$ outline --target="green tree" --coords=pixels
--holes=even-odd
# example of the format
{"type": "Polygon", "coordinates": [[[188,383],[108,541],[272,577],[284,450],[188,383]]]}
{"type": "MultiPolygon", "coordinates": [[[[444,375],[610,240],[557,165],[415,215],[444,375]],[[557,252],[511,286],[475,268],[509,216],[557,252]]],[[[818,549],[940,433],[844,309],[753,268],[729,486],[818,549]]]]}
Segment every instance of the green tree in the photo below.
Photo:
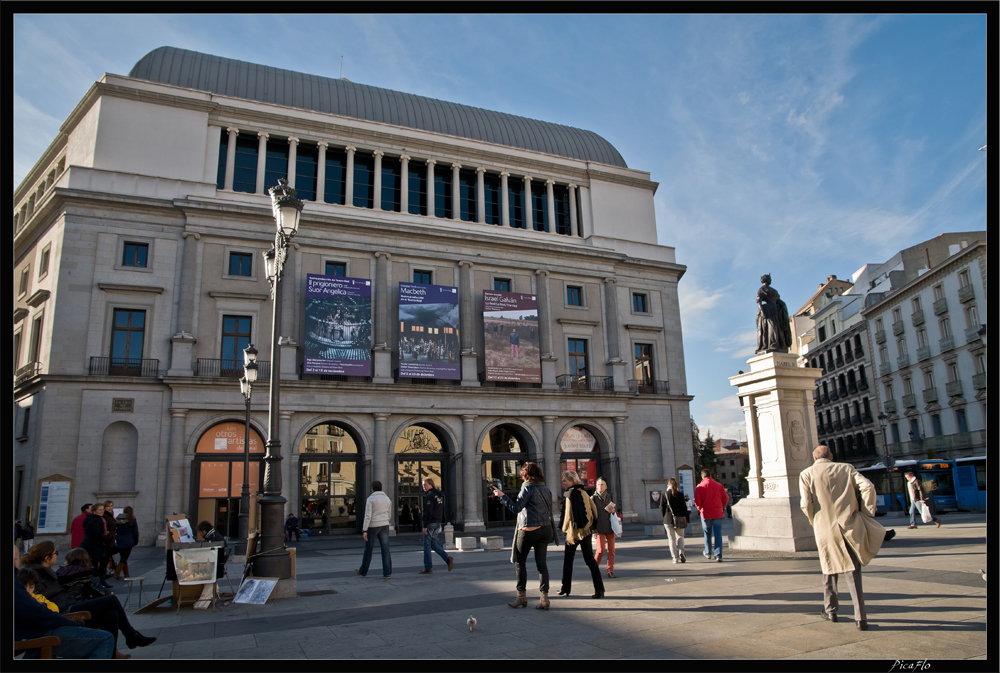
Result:
{"type": "Polygon", "coordinates": [[[715,476],[716,460],[716,455],[714,449],[715,440],[712,436],[711,431],[708,431],[705,439],[700,445],[697,457],[698,467],[699,472],[695,476],[696,482],[701,480],[700,469],[709,469],[715,476]]]}

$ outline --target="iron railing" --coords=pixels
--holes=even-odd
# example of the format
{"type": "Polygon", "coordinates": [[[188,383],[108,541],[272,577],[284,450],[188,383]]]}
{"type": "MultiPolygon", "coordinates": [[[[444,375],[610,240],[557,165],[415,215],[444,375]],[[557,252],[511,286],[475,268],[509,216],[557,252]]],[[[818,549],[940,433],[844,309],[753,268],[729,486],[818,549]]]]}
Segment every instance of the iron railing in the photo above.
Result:
{"type": "Polygon", "coordinates": [[[561,375],[556,378],[557,385],[562,390],[591,391],[614,391],[613,377],[585,375],[561,375]]]}
{"type": "Polygon", "coordinates": [[[667,381],[659,381],[629,380],[629,390],[631,393],[664,395],[669,394],[669,386],[667,381]]]}
{"type": "MultiPolygon", "coordinates": [[[[196,375],[202,377],[225,378],[238,379],[244,376],[244,364],[243,360],[198,358],[196,375]]],[[[268,380],[270,376],[270,361],[257,360],[256,363],[258,368],[257,381],[268,380]]]]}
{"type": "Polygon", "coordinates": [[[106,357],[90,357],[89,375],[115,376],[150,377],[157,377],[159,372],[158,367],[158,359],[141,359],[106,357]]]}
{"type": "Polygon", "coordinates": [[[39,374],[41,366],[40,362],[34,361],[28,363],[15,371],[15,386],[17,386],[39,374]]]}

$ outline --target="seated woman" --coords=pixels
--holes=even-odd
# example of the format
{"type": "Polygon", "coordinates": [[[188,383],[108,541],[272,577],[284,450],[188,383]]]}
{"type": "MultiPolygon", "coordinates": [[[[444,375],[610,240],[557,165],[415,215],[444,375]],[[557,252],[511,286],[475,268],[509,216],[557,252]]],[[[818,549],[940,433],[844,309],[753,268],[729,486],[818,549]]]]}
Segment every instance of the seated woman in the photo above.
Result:
{"type": "MultiPolygon", "coordinates": [[[[117,652],[117,639],[119,631],[124,634],[128,648],[144,647],[154,642],[157,638],[144,636],[131,626],[118,598],[106,589],[106,595],[84,599],[83,595],[96,593],[96,587],[104,588],[99,582],[91,582],[82,571],[65,574],[76,586],[78,596],[74,595],[60,580],[59,575],[51,569],[56,565],[57,553],[54,543],[49,540],[33,545],[22,561],[23,567],[33,569],[38,575],[36,591],[56,605],[61,613],[83,611],[91,613],[91,619],[85,622],[86,626],[105,630],[115,638],[115,658],[129,658],[130,655],[117,652]],[[84,589],[84,579],[89,589],[84,589]]],[[[73,566],[85,566],[94,578],[93,565],[87,552],[83,548],[70,551],[74,561],[73,566]]]]}

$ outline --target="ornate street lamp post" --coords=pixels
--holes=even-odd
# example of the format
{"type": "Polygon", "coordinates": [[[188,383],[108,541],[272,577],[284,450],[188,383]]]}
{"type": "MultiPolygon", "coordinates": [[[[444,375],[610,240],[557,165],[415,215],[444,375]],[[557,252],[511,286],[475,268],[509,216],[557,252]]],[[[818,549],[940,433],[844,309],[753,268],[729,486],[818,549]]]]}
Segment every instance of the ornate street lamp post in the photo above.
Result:
{"type": "Polygon", "coordinates": [[[296,190],[288,186],[286,179],[279,179],[279,184],[269,189],[276,226],[274,247],[264,253],[267,277],[270,285],[273,309],[271,348],[270,392],[263,492],[261,500],[261,524],[260,529],[261,553],[254,559],[254,576],[284,579],[291,577],[291,557],[284,546],[283,516],[286,500],[281,496],[280,453],[281,445],[278,432],[280,397],[280,354],[278,350],[282,308],[280,282],[290,240],[297,232],[303,203],[296,196],[296,190]]]}
{"type": "Polygon", "coordinates": [[[890,511],[900,511],[901,507],[898,502],[895,496],[893,482],[893,474],[891,470],[894,464],[894,460],[890,454],[886,433],[886,426],[887,416],[883,411],[877,416],[881,429],[885,454],[883,462],[886,467],[886,471],[888,490],[888,494],[890,501],[890,511]]]}
{"type": "Polygon", "coordinates": [[[245,400],[245,412],[244,465],[239,518],[239,537],[235,546],[235,553],[242,556],[247,554],[247,546],[250,501],[249,482],[249,453],[250,403],[251,403],[252,387],[257,378],[258,368],[256,363],[257,351],[251,344],[244,351],[244,375],[239,381],[242,394],[245,400]]]}

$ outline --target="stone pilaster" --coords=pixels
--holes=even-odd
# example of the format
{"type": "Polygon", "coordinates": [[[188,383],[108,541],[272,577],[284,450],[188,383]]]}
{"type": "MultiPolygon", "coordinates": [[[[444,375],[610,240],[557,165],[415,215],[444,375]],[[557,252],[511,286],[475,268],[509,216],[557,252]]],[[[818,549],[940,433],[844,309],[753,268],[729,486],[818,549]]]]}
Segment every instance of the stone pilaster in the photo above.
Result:
{"type": "MultiPolygon", "coordinates": [[[[299,499],[298,479],[292,481],[291,474],[299,475],[298,471],[292,472],[292,459],[282,460],[280,465],[281,481],[288,497],[285,498],[284,513],[286,519],[288,514],[297,510],[299,499]]],[[[279,410],[279,436],[283,446],[290,457],[294,456],[296,464],[298,456],[297,447],[292,447],[291,441],[290,422],[295,411],[279,410]]]]}
{"type": "Polygon", "coordinates": [[[435,194],[434,171],[436,161],[433,159],[426,159],[426,216],[435,216],[435,194]]]}
{"type": "Polygon", "coordinates": [[[193,317],[196,298],[196,290],[197,242],[201,235],[193,232],[183,232],[180,291],[176,332],[171,338],[171,355],[170,368],[167,373],[168,376],[193,376],[193,347],[197,340],[194,336],[193,317]]]}
{"type": "Polygon", "coordinates": [[[462,440],[463,486],[464,495],[463,502],[463,524],[465,532],[485,530],[481,509],[481,488],[480,484],[481,462],[481,456],[475,441],[474,420],[478,417],[474,414],[461,415],[463,426],[462,440]]]}
{"type": "Polygon", "coordinates": [[[167,464],[165,498],[162,516],[185,512],[187,504],[184,500],[185,484],[189,485],[190,481],[184,482],[185,469],[183,463],[184,458],[185,420],[189,410],[184,408],[176,408],[170,407],[169,412],[171,417],[167,464]]]}
{"type": "Polygon", "coordinates": [[[400,213],[409,213],[408,204],[408,188],[409,184],[408,173],[409,168],[408,166],[410,158],[408,155],[404,154],[399,157],[401,166],[400,173],[400,213]]]}
{"type": "Polygon", "coordinates": [[[551,314],[549,298],[549,275],[547,270],[536,270],[536,293],[538,317],[539,341],[542,385],[542,389],[557,389],[555,366],[556,358],[553,352],[551,331],[551,314]]]}
{"type": "Polygon", "coordinates": [[[545,181],[546,187],[546,196],[547,210],[549,225],[548,230],[555,234],[556,228],[554,192],[554,180],[550,179],[545,181]]]}
{"type": "Polygon", "coordinates": [[[462,165],[456,162],[451,164],[452,172],[452,219],[458,221],[461,219],[460,180],[460,170],[462,165]]]}
{"type": "Polygon", "coordinates": [[[571,183],[568,185],[569,195],[569,202],[571,235],[576,236],[582,235],[582,232],[579,230],[578,223],[576,193],[577,185],[571,183]]]}
{"type": "Polygon", "coordinates": [[[388,252],[378,251],[374,254],[376,258],[376,271],[375,288],[376,292],[374,341],[373,345],[374,363],[374,370],[373,383],[393,383],[391,360],[392,353],[389,344],[388,332],[390,294],[389,261],[392,257],[388,252]]]}
{"type": "MultiPolygon", "coordinates": [[[[557,502],[559,489],[556,485],[559,480],[560,473],[558,455],[555,444],[554,423],[556,416],[542,416],[542,453],[544,464],[544,473],[546,477],[546,483],[550,485],[553,504],[557,502]]],[[[553,513],[558,524],[560,513],[553,509],[553,513]]]]}
{"type": "Polygon", "coordinates": [[[531,190],[531,182],[533,178],[530,176],[524,176],[523,181],[524,194],[522,211],[523,217],[524,228],[528,230],[533,230],[533,214],[531,190]]]}
{"type": "Polygon", "coordinates": [[[625,376],[625,362],[622,358],[619,343],[619,318],[617,302],[616,278],[604,278],[604,291],[607,362],[608,373],[613,377],[614,389],[621,392],[628,392],[628,385],[625,376]]]}
{"type": "Polygon", "coordinates": [[[387,420],[390,414],[381,412],[373,413],[374,421],[374,444],[371,451],[372,459],[372,480],[380,481],[387,492],[389,481],[388,467],[391,455],[388,445],[387,430],[387,420]]]}
{"type": "Polygon", "coordinates": [[[483,167],[476,167],[477,176],[476,197],[476,221],[479,223],[485,223],[485,197],[484,174],[486,169],[483,167]]]}
{"type": "Polygon", "coordinates": [[[474,319],[474,296],[475,290],[473,286],[472,261],[459,261],[460,273],[459,300],[460,304],[460,333],[462,386],[475,387],[480,387],[478,375],[478,357],[474,347],[474,319]]]}
{"type": "MultiPolygon", "coordinates": [[[[646,508],[640,507],[643,503],[637,502],[631,497],[632,485],[629,480],[632,474],[627,463],[628,456],[627,441],[626,416],[616,416],[612,418],[614,425],[614,445],[609,454],[612,458],[617,457],[618,461],[619,479],[622,492],[619,496],[622,504],[622,516],[624,521],[639,521],[640,517],[637,510],[646,508]]],[[[643,496],[640,492],[639,497],[643,496]]]]}

